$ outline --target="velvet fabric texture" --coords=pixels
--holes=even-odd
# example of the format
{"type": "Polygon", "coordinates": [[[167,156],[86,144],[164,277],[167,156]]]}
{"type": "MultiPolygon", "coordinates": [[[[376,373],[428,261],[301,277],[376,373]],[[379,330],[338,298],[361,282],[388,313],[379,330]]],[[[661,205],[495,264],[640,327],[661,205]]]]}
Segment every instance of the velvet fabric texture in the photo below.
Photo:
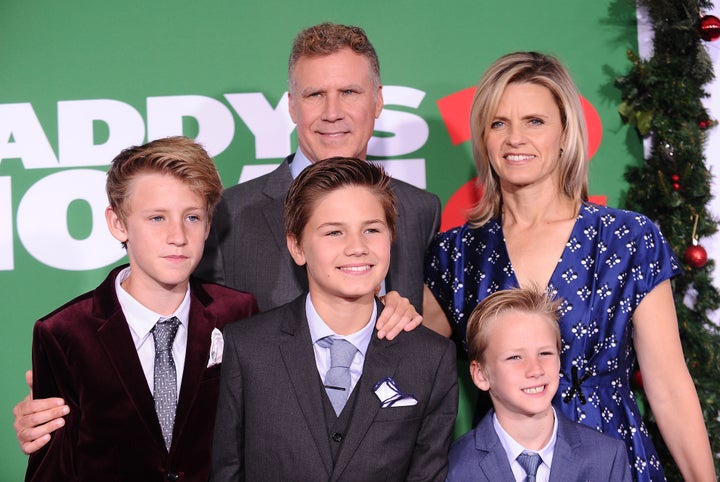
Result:
{"type": "Polygon", "coordinates": [[[213,328],[222,329],[227,323],[250,316],[258,311],[253,295],[191,278],[191,298],[185,368],[177,405],[172,444],[168,454],[155,410],[154,401],[141,367],[128,325],[118,302],[114,285],[116,276],[123,266],[113,270],[98,288],[73,300],[36,323],[33,338],[33,384],[35,398],[63,397],[71,409],[64,426],[54,433],[50,442],[29,458],[26,480],[55,482],[61,480],[96,481],[207,481],[210,467],[210,451],[219,385],[220,365],[208,366],[213,328]]]}

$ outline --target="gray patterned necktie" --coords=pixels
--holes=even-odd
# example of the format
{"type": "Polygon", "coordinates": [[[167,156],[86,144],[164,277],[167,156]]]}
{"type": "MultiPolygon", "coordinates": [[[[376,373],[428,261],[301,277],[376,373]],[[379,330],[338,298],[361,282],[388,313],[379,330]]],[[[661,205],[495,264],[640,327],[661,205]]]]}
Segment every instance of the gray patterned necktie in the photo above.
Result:
{"type": "Polygon", "coordinates": [[[537,470],[542,460],[538,453],[523,452],[517,457],[517,461],[525,471],[527,475],[525,482],[535,482],[537,470]]]}
{"type": "Polygon", "coordinates": [[[350,393],[351,381],[350,368],[357,349],[349,342],[343,339],[339,339],[328,336],[317,341],[319,345],[330,349],[331,359],[331,366],[326,375],[324,382],[325,388],[336,415],[340,415],[348,398],[350,393]]]}
{"type": "Polygon", "coordinates": [[[154,339],[155,350],[154,373],[154,397],[156,410],[167,449],[170,451],[177,399],[177,380],[176,369],[172,354],[172,346],[179,327],[180,321],[176,316],[168,319],[158,321],[152,331],[154,339]]]}

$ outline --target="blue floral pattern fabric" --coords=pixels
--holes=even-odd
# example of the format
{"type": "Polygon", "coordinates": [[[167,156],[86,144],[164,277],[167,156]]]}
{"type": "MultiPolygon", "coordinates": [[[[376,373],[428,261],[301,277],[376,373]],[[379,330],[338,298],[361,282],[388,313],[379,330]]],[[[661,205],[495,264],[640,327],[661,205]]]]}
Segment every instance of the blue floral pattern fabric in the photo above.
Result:
{"type": "MultiPolygon", "coordinates": [[[[660,283],[681,272],[678,260],[655,224],[644,215],[584,202],[581,207],[571,234],[547,287],[563,300],[560,323],[562,338],[560,384],[553,404],[571,419],[625,441],[635,480],[665,480],[659,460],[641,416],[630,386],[630,380],[636,360],[632,337],[633,332],[632,315],[644,296],[660,283]]],[[[498,217],[477,228],[465,225],[437,235],[428,251],[425,269],[427,285],[434,294],[453,325],[454,335],[466,349],[465,330],[467,321],[474,307],[484,298],[495,291],[519,286],[506,249],[501,221],[498,217]]]]}

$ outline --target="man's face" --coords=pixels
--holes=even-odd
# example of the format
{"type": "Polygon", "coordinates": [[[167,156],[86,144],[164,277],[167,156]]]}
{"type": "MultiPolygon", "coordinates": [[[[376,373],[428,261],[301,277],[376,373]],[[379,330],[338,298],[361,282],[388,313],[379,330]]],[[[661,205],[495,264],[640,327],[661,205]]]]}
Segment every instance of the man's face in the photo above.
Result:
{"type": "Polygon", "coordinates": [[[332,54],[318,57],[301,57],[296,63],[290,82],[289,103],[290,114],[297,127],[298,141],[301,150],[311,162],[337,156],[366,159],[367,145],[373,132],[375,119],[380,115],[383,105],[381,86],[374,86],[369,61],[364,57],[346,48],[332,54]]]}

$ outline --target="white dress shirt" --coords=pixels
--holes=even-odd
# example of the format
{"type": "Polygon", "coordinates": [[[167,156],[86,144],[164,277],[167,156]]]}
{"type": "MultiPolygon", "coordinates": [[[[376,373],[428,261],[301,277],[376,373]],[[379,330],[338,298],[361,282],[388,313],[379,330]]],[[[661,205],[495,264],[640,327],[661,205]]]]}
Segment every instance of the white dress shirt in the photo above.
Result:
{"type": "Polygon", "coordinates": [[[121,308],[129,326],[132,338],[146,379],[151,393],[154,393],[154,365],[155,355],[154,340],[151,330],[160,319],[165,319],[175,316],[181,321],[172,348],[172,355],[176,367],[177,381],[177,392],[179,396],[184,367],[187,343],[187,330],[190,306],[190,289],[188,284],[188,289],[183,300],[174,313],[169,316],[163,316],[150,310],[135,299],[120,285],[130,274],[130,267],[121,271],[115,279],[115,289],[121,308]]]}

